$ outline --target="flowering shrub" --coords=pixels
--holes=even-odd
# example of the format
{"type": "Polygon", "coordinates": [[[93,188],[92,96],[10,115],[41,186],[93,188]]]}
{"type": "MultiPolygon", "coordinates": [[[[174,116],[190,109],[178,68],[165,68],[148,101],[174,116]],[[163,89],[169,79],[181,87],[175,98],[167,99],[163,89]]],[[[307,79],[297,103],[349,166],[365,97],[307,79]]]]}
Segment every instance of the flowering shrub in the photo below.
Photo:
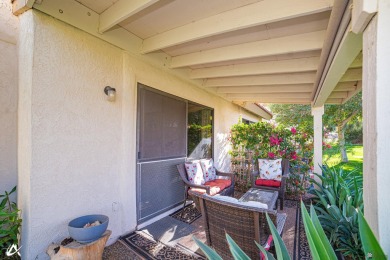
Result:
{"type": "MultiPolygon", "coordinates": [[[[231,153],[232,159],[233,169],[239,169],[238,164],[243,164],[244,160],[247,167],[252,167],[259,158],[266,159],[264,158],[272,159],[281,158],[289,160],[292,167],[300,167],[302,173],[304,172],[302,167],[309,167],[307,165],[311,160],[313,153],[312,136],[294,127],[290,128],[281,127],[277,127],[268,122],[259,122],[250,125],[239,123],[232,126],[229,139],[232,147],[231,153]],[[305,158],[305,162],[301,161],[305,158]]],[[[240,172],[236,171],[236,174],[247,175],[242,177],[243,184],[238,184],[242,186],[250,185],[250,168],[243,172],[241,167],[246,167],[241,165],[240,172]]],[[[305,189],[303,182],[298,181],[299,176],[289,184],[293,185],[292,191],[296,192],[300,192],[305,189]]]]}
{"type": "Polygon", "coordinates": [[[311,157],[312,143],[311,144],[312,137],[306,133],[301,133],[294,127],[288,129],[281,127],[277,127],[267,122],[260,122],[248,125],[242,123],[236,124],[232,126],[229,139],[232,145],[232,149],[231,153],[233,156],[242,155],[246,152],[253,151],[254,153],[253,159],[266,158],[272,159],[279,158],[289,159],[291,161],[299,160],[301,158],[306,158],[311,157]]]}

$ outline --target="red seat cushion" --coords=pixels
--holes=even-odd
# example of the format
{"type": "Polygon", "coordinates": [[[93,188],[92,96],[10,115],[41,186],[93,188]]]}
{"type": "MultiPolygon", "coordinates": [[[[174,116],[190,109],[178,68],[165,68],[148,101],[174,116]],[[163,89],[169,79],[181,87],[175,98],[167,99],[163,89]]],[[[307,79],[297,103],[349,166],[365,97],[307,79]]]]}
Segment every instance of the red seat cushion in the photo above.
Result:
{"type": "MultiPolygon", "coordinates": [[[[224,185],[224,188],[226,188],[232,185],[230,184],[232,183],[230,179],[216,179],[212,181],[220,185],[224,185]]],[[[206,186],[207,181],[205,184],[206,186]]]]}
{"type": "MultiPolygon", "coordinates": [[[[210,195],[212,196],[217,194],[224,190],[225,188],[230,186],[231,184],[231,180],[221,179],[214,179],[216,180],[209,181],[203,184],[206,186],[210,186],[210,195]]],[[[194,191],[200,193],[206,193],[206,191],[205,189],[197,188],[191,188],[191,191],[194,191]]]]}
{"type": "Polygon", "coordinates": [[[205,182],[204,186],[205,185],[206,186],[210,186],[212,188],[218,187],[220,192],[221,191],[224,189],[225,189],[225,184],[221,182],[217,182],[214,180],[212,181],[205,182]]]}
{"type": "Polygon", "coordinates": [[[261,179],[257,179],[255,182],[256,185],[259,186],[276,187],[280,187],[281,185],[281,181],[273,180],[261,179]]]}
{"type": "MultiPolygon", "coordinates": [[[[220,187],[216,186],[210,188],[210,193],[209,195],[213,196],[217,194],[221,191],[220,187]]],[[[191,188],[190,190],[194,192],[200,193],[202,194],[206,193],[206,190],[205,189],[197,188],[191,188]]]]}

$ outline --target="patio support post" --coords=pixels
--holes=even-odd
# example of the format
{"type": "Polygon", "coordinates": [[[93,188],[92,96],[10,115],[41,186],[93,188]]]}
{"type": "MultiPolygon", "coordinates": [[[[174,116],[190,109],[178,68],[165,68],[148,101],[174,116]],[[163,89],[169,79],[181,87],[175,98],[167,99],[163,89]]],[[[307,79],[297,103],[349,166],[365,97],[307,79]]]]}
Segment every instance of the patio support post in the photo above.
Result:
{"type": "Polygon", "coordinates": [[[363,137],[363,145],[364,157],[363,170],[364,210],[365,216],[378,239],[386,254],[390,256],[390,205],[389,201],[390,193],[390,178],[389,169],[390,141],[389,135],[390,123],[390,108],[389,104],[390,90],[389,86],[390,80],[390,51],[389,47],[390,37],[390,6],[388,0],[378,0],[378,12],[373,18],[365,29],[363,35],[363,137]]]}
{"type": "MultiPolygon", "coordinates": [[[[314,164],[314,172],[318,174],[322,173],[320,166],[322,166],[322,150],[323,132],[323,128],[322,117],[324,113],[324,106],[320,106],[322,107],[312,107],[312,115],[314,118],[314,156],[313,160],[314,164]]],[[[316,176],[316,181],[320,181],[316,176]]]]}

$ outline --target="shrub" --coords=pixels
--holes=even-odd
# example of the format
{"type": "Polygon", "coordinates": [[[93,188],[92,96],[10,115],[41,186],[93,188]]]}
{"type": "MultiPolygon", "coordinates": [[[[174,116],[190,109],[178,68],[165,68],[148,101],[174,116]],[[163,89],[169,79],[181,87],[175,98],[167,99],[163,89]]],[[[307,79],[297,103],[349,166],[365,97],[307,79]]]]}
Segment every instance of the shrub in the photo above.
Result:
{"type": "Polygon", "coordinates": [[[19,211],[15,202],[10,201],[10,195],[16,191],[16,186],[9,192],[5,191],[5,194],[0,195],[0,199],[2,199],[0,205],[0,256],[4,256],[6,251],[10,246],[18,244],[19,229],[21,225],[21,220],[19,217],[19,211]]]}
{"type": "MultiPolygon", "coordinates": [[[[276,127],[268,122],[258,122],[253,124],[249,124],[239,123],[232,126],[229,139],[232,147],[231,154],[232,171],[236,174],[236,185],[243,191],[250,186],[250,174],[258,158],[267,158],[271,159],[278,158],[282,158],[290,160],[291,167],[303,167],[313,156],[312,136],[293,127],[289,128],[281,127],[276,127]],[[305,157],[305,163],[302,162],[305,157]]],[[[294,181],[289,183],[290,191],[295,193],[304,192],[304,187],[303,182],[294,181]]]]}

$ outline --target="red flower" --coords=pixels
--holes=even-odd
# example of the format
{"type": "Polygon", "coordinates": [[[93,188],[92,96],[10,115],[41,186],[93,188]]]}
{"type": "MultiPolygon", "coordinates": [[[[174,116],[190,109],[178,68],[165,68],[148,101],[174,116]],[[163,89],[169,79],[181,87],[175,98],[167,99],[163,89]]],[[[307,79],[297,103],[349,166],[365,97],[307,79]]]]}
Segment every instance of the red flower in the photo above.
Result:
{"type": "Polygon", "coordinates": [[[296,128],[292,127],[291,129],[291,133],[295,135],[297,132],[296,128]]]}
{"type": "Polygon", "coordinates": [[[269,158],[274,159],[275,158],[275,154],[271,152],[269,152],[268,155],[269,158]]]}
{"type": "Polygon", "coordinates": [[[330,146],[332,145],[328,144],[325,146],[329,149],[332,147],[330,146]]]}
{"type": "Polygon", "coordinates": [[[284,140],[281,138],[276,137],[278,136],[272,136],[269,138],[271,146],[278,145],[284,140]]]}
{"type": "Polygon", "coordinates": [[[290,154],[291,155],[291,159],[293,160],[297,160],[298,158],[298,157],[295,151],[290,154]]]}

